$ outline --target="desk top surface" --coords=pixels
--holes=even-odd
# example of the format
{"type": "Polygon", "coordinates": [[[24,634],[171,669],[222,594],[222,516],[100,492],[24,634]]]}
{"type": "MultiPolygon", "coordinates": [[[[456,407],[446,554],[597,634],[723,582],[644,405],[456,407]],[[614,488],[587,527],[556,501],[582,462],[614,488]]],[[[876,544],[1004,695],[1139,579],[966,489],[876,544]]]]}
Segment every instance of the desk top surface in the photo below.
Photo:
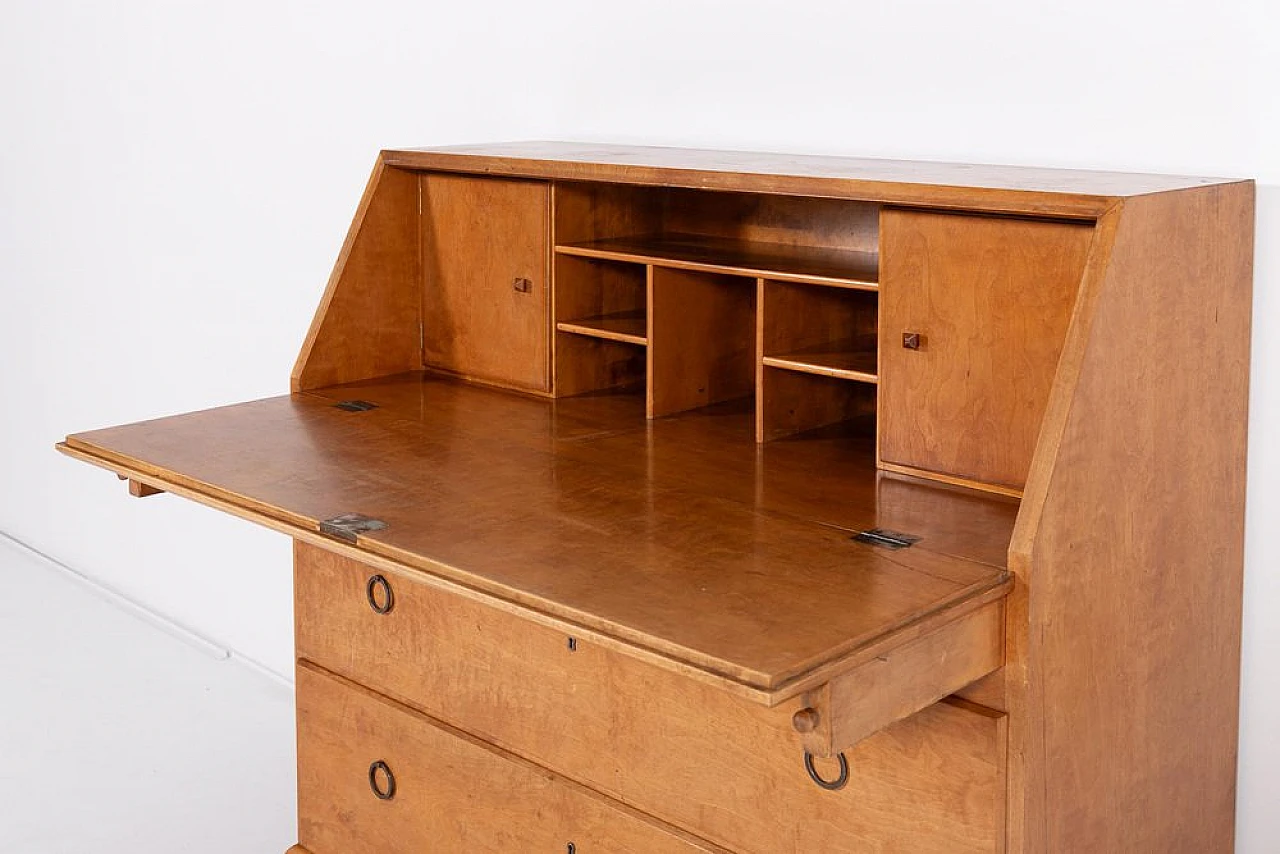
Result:
{"type": "Polygon", "coordinates": [[[1097,216],[1124,197],[1195,188],[1235,181],[1220,178],[834,156],[710,150],[572,142],[533,141],[386,150],[383,160],[393,166],[563,180],[586,180],[757,192],[773,192],[935,206],[1016,211],[1086,217],[1097,216]]]}
{"type": "Polygon", "coordinates": [[[1005,555],[1018,505],[1015,500],[875,472],[869,441],[820,435],[755,445],[750,406],[731,404],[647,423],[642,399],[616,395],[552,401],[415,373],[69,436],[67,447],[108,467],[121,466],[286,526],[315,531],[319,521],[349,512],[385,520],[387,528],[360,535],[359,549],[598,632],[762,692],[773,692],[860,648],[1007,586],[1005,555]],[[914,547],[894,552],[851,540],[852,532],[877,525],[922,537],[914,547]],[[333,404],[355,398],[378,408],[350,413],[333,404]]]}

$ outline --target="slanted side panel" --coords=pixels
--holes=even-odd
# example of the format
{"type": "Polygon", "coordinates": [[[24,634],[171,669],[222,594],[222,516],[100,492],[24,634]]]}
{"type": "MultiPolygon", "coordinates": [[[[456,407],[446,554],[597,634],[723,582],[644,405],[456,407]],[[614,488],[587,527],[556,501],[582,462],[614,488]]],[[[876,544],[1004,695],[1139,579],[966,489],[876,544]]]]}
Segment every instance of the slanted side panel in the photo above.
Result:
{"type": "Polygon", "coordinates": [[[381,160],[376,165],[292,375],[292,390],[301,391],[398,373],[421,368],[419,284],[421,280],[418,240],[418,181],[415,173],[384,166],[381,160]]]}
{"type": "Polygon", "coordinates": [[[1029,567],[1029,693],[1039,699],[1044,756],[1043,804],[1025,816],[1026,851],[1231,851],[1233,843],[1254,199],[1253,184],[1244,183],[1133,199],[1125,202],[1069,407],[1052,407],[1045,434],[1061,435],[1055,456],[1037,460],[1011,551],[1011,563],[1029,567]]]}

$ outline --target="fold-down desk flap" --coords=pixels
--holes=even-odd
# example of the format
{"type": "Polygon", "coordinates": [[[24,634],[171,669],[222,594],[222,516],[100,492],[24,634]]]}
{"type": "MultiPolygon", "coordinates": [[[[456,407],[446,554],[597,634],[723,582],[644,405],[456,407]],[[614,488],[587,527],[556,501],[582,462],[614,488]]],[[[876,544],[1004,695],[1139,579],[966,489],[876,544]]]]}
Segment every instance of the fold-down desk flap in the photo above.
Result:
{"type": "Polygon", "coordinates": [[[612,646],[772,705],[925,635],[1005,595],[1010,581],[1003,565],[989,559],[1005,549],[1017,504],[1005,499],[876,475],[869,451],[832,456],[830,448],[814,448],[811,466],[800,443],[780,443],[756,453],[748,412],[727,408],[649,423],[627,398],[539,399],[413,374],[319,392],[291,395],[70,436],[61,450],[147,484],[223,509],[371,563],[390,562],[532,618],[585,631],[612,646]],[[905,521],[917,525],[915,545],[899,551],[853,539],[856,529],[905,521]],[[377,523],[343,527],[352,515],[377,523]]]}

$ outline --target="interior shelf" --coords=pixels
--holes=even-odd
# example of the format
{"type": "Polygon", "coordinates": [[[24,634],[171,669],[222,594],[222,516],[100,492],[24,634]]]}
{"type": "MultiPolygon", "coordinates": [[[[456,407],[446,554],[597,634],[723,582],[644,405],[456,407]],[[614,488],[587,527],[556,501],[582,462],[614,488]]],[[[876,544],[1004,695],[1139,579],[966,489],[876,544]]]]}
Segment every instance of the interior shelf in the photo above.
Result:
{"type": "Polygon", "coordinates": [[[874,343],[869,347],[864,343],[857,341],[847,341],[819,347],[798,350],[776,355],[765,355],[762,360],[765,366],[873,384],[878,382],[877,367],[877,356],[874,343]]]}
{"type": "Polygon", "coordinates": [[[625,311],[559,322],[555,325],[558,331],[643,346],[647,346],[647,323],[644,311],[625,311]]]}
{"type": "Polygon", "coordinates": [[[557,254],[632,262],[683,269],[739,275],[863,290],[876,290],[878,286],[878,257],[877,253],[843,249],[798,246],[689,234],[665,234],[659,235],[613,238],[557,245],[557,254]]]}

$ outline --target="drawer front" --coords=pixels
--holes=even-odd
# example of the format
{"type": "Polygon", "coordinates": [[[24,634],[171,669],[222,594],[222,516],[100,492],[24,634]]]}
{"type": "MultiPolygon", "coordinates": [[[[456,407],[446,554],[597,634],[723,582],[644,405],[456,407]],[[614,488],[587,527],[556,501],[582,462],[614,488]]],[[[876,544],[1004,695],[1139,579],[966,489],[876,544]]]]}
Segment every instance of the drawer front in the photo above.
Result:
{"type": "Polygon", "coordinates": [[[298,668],[299,803],[300,842],[313,854],[417,854],[421,852],[466,851],[478,854],[562,854],[570,849],[581,854],[628,852],[636,854],[689,854],[724,851],[657,823],[520,760],[516,760],[359,687],[345,683],[303,665],[298,668]]]}
{"type": "MultiPolygon", "coordinates": [[[[1002,850],[1004,716],[973,706],[941,702],[868,738],[846,753],[850,780],[842,791],[822,790],[807,778],[800,739],[790,724],[804,697],[771,709],[581,640],[493,607],[431,586],[409,574],[381,571],[301,543],[297,548],[297,646],[299,656],[394,696],[438,718],[711,841],[745,854],[811,854],[816,851],[988,852],[1002,850]],[[367,600],[368,581],[376,572],[384,577],[394,599],[386,614],[376,613],[367,600]]],[[[817,760],[817,771],[834,777],[835,761],[817,760]]],[[[375,603],[385,607],[385,588],[374,584],[375,603]]]]}

